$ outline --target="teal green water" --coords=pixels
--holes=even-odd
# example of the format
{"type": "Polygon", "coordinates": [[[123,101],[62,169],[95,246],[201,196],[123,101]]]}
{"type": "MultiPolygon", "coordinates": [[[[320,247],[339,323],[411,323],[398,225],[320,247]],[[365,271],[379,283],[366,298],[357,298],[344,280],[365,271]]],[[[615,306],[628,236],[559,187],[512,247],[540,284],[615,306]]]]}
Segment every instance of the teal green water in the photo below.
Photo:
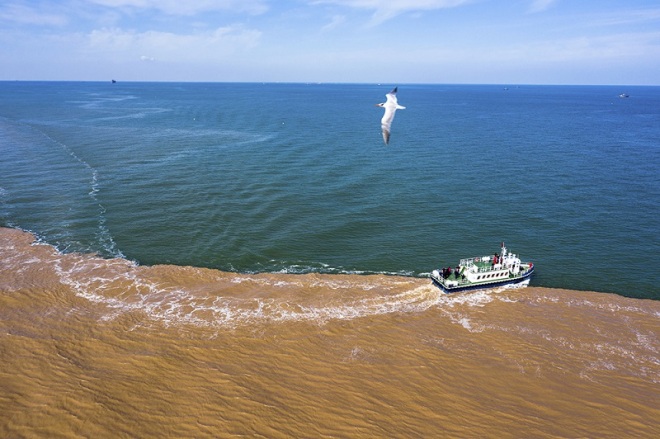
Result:
{"type": "Polygon", "coordinates": [[[394,85],[336,84],[62,83],[0,82],[0,225],[27,229],[63,251],[97,252],[107,257],[123,257],[145,264],[192,265],[244,272],[392,273],[419,276],[467,257],[497,252],[500,241],[538,267],[532,285],[618,293],[634,297],[660,299],[660,245],[660,87],[542,86],[399,85],[398,101],[407,108],[396,113],[390,146],[383,145],[380,129],[381,108],[374,107],[394,85]]]}

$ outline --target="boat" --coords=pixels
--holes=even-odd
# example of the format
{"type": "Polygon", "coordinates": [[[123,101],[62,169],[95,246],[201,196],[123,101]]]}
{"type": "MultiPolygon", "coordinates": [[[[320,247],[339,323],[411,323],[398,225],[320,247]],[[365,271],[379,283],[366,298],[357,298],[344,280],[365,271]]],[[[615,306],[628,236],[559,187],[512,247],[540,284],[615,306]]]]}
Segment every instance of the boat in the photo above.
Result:
{"type": "Polygon", "coordinates": [[[625,93],[623,93],[619,95],[619,98],[629,98],[629,94],[625,93]]]}
{"type": "Polygon", "coordinates": [[[510,253],[502,241],[500,252],[491,255],[461,259],[458,266],[453,268],[434,269],[430,276],[434,284],[447,293],[478,289],[487,289],[507,285],[527,286],[535,269],[533,262],[522,262],[518,255],[510,253]]]}

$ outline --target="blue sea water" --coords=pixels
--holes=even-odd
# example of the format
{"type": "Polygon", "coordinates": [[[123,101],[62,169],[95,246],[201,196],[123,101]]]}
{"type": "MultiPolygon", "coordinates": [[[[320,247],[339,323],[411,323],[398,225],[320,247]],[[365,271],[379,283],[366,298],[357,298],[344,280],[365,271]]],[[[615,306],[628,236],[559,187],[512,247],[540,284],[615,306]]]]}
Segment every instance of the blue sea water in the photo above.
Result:
{"type": "Polygon", "coordinates": [[[423,277],[437,267],[456,264],[459,258],[496,253],[501,242],[538,267],[532,285],[617,293],[632,297],[660,299],[660,87],[444,85],[399,85],[399,103],[408,107],[396,113],[390,146],[384,146],[379,128],[382,109],[374,107],[394,85],[342,84],[0,82],[0,226],[25,228],[65,252],[95,252],[107,257],[123,257],[145,264],[191,265],[243,272],[389,273],[423,277]]]}

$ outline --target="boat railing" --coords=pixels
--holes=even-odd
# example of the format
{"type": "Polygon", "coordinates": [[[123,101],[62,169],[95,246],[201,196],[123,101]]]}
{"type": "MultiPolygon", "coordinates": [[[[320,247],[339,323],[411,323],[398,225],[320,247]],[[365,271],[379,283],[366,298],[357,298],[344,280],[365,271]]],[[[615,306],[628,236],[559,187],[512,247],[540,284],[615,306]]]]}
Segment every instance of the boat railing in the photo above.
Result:
{"type": "Polygon", "coordinates": [[[462,259],[459,261],[459,265],[462,266],[466,266],[475,265],[478,263],[487,263],[491,262],[491,257],[489,256],[484,256],[482,257],[477,257],[462,259]]]}
{"type": "Polygon", "coordinates": [[[482,272],[498,271],[502,268],[501,266],[497,267],[491,266],[483,266],[485,267],[480,267],[478,268],[478,272],[484,273],[482,272]]]}

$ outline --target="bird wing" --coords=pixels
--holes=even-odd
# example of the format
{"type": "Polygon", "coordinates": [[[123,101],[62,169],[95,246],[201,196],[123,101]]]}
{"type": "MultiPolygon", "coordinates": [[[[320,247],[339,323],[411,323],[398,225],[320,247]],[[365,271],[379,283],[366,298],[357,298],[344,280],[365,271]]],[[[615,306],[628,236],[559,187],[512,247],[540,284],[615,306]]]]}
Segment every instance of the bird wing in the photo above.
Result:
{"type": "Polygon", "coordinates": [[[396,95],[397,89],[397,87],[395,87],[392,91],[386,94],[387,101],[386,104],[392,104],[395,106],[398,104],[396,95]]]}

